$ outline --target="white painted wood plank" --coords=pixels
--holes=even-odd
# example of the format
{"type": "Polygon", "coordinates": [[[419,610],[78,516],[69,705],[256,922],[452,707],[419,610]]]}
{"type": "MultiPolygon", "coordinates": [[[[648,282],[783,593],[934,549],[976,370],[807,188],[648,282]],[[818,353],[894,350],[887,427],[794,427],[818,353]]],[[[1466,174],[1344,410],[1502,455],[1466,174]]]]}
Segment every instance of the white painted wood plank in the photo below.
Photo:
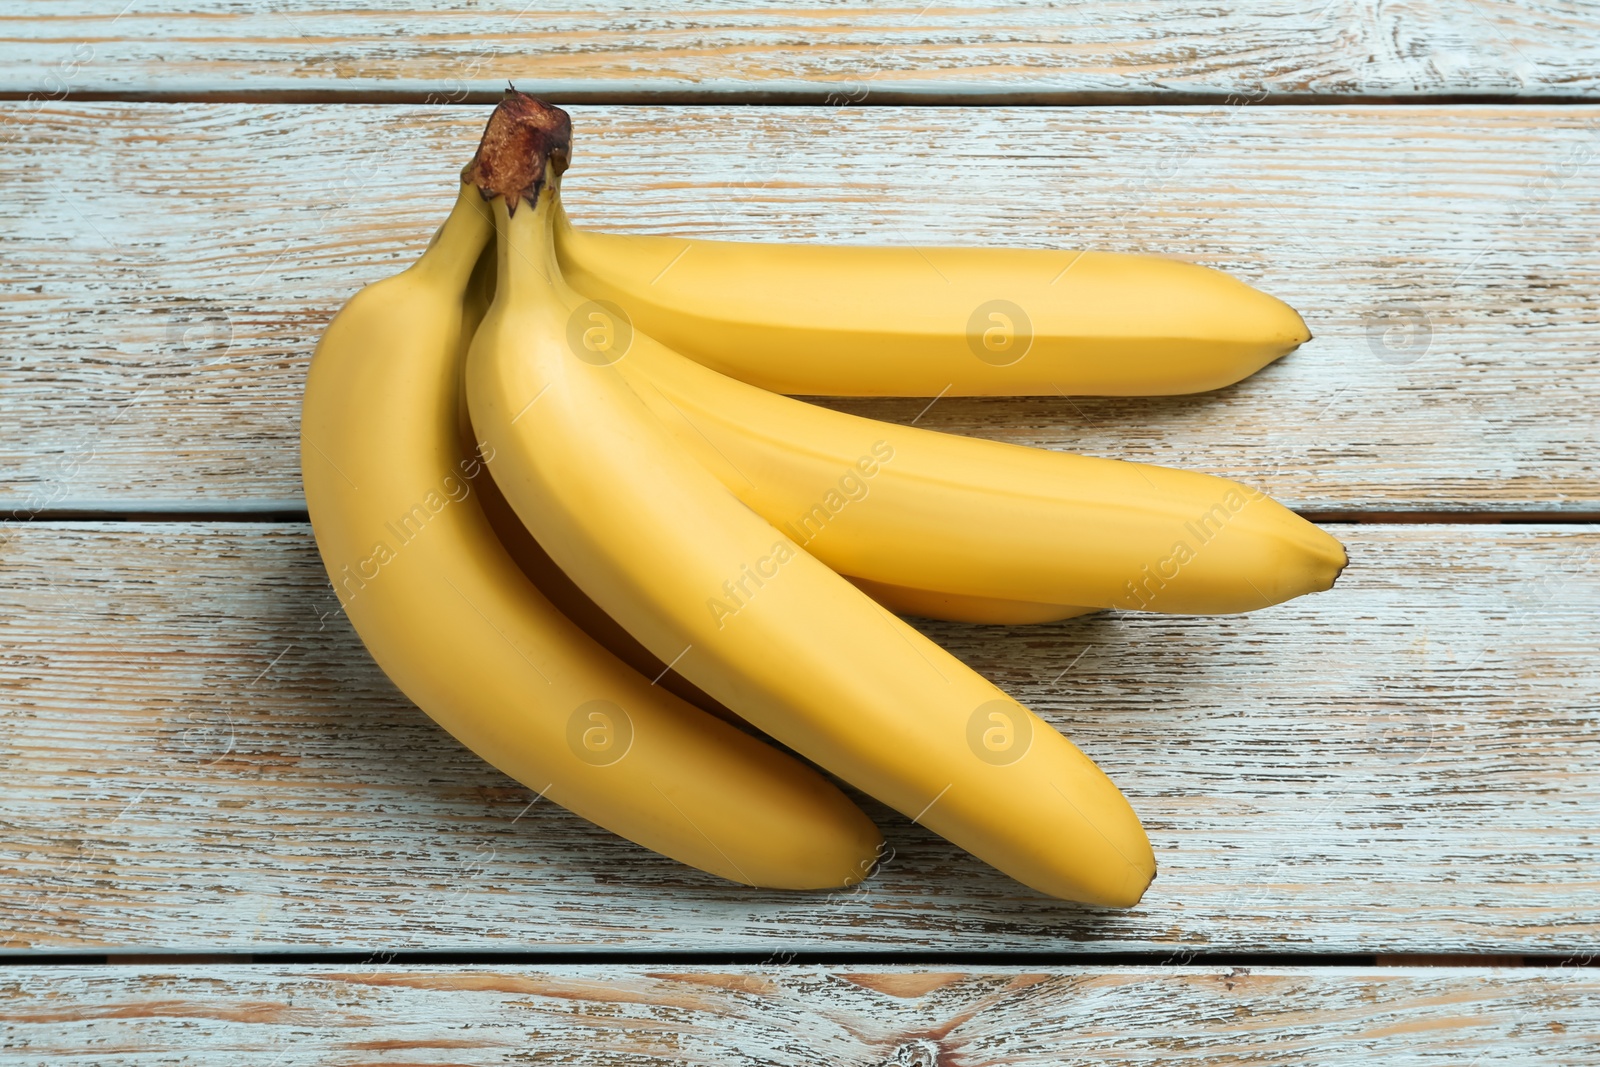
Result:
{"type": "Polygon", "coordinates": [[[1148,827],[1162,871],[1139,909],[1102,914],[1037,897],[897,816],[869,804],[895,852],[877,877],[842,895],[763,892],[717,882],[600,833],[494,772],[445,736],[389,686],[341,618],[305,527],[267,524],[31,524],[0,543],[0,901],[6,952],[384,950],[700,952],[1015,951],[1558,953],[1585,951],[1600,939],[1599,763],[1600,759],[1600,529],[1571,527],[1343,526],[1353,563],[1334,591],[1246,616],[1223,618],[1104,616],[1012,630],[940,625],[931,634],[1070,735],[1122,786],[1148,827]]]}
{"type": "Polygon", "coordinates": [[[465,91],[497,92],[508,78],[538,92],[800,92],[852,104],[920,93],[954,95],[1001,91],[1054,97],[1170,93],[1417,96],[1455,93],[1593,94],[1600,85],[1600,17],[1582,0],[1281,0],[1217,5],[1187,0],[1126,0],[1113,4],[947,2],[936,6],[758,2],[687,6],[660,0],[602,0],[552,7],[511,0],[420,6],[401,0],[377,0],[354,7],[287,0],[264,5],[246,0],[12,0],[0,16],[0,88],[55,98],[73,92],[399,91],[447,98],[465,91]]]}
{"type": "Polygon", "coordinates": [[[0,1023],[6,1027],[8,1063],[33,1065],[271,1064],[275,1067],[329,1067],[378,1064],[521,1064],[530,1062],[641,1067],[810,1067],[817,1064],[886,1067],[1202,1064],[1212,1067],[1312,1064],[1328,1067],[1557,1063],[1573,1067],[1600,1062],[1600,978],[1586,969],[1109,968],[944,970],[789,967],[401,967],[369,966],[48,967],[13,971],[0,978],[0,1023]]]}
{"type": "MultiPolygon", "coordinates": [[[[1297,305],[1317,336],[1303,349],[1240,386],[1197,398],[940,400],[919,425],[1233,474],[1302,509],[1524,509],[1578,512],[1599,510],[1600,253],[1591,222],[1600,215],[1600,108],[877,109],[577,107],[578,142],[568,195],[583,222],[619,230],[777,240],[1075,246],[1177,255],[1225,268],[1297,305]]],[[[419,250],[448,206],[457,167],[471,153],[487,109],[359,106],[85,105],[30,111],[15,103],[1,108],[14,142],[0,158],[0,225],[6,253],[0,355],[0,500],[10,509],[299,508],[296,419],[306,360],[328,317],[359,286],[397,269],[419,250]]],[[[851,410],[904,421],[917,416],[925,400],[842,403],[851,410]]]]}

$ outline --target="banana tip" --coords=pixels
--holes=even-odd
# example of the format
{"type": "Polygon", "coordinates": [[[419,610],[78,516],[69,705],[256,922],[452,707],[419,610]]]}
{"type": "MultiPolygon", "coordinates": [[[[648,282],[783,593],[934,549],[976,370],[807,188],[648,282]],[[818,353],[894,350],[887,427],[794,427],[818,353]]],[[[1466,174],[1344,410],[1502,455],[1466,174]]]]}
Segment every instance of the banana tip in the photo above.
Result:
{"type": "Polygon", "coordinates": [[[1350,564],[1350,557],[1348,549],[1341,542],[1340,547],[1342,559],[1337,568],[1332,579],[1329,584],[1329,588],[1333,587],[1342,575],[1348,568],[1350,564]]]}
{"type": "Polygon", "coordinates": [[[1293,330],[1291,335],[1292,349],[1297,348],[1314,339],[1314,334],[1309,328],[1301,314],[1291,307],[1289,309],[1298,327],[1293,330]]]}
{"type": "Polygon", "coordinates": [[[1119,902],[1116,906],[1122,909],[1130,909],[1137,906],[1143,899],[1153,884],[1159,872],[1158,868],[1153,861],[1149,875],[1137,889],[1133,897],[1124,903],[1119,902]]]}
{"type": "Polygon", "coordinates": [[[1117,893],[1102,897],[1095,902],[1098,906],[1126,910],[1138,906],[1154,882],[1159,872],[1158,866],[1152,854],[1149,858],[1147,866],[1129,860],[1129,878],[1117,893]]]}

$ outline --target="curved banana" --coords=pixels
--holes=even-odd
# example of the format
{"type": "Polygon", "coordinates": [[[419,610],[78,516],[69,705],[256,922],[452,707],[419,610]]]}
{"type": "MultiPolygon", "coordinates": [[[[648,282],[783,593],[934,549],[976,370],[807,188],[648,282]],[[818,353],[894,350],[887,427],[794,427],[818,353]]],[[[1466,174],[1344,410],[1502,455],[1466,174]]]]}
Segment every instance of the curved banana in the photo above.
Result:
{"type": "Polygon", "coordinates": [[[587,326],[627,344],[615,366],[678,441],[743,502],[832,569],[849,576],[894,611],[971,622],[1025,623],[1065,618],[1102,608],[1205,615],[1245,612],[1330,587],[1348,560],[1339,541],[1259,491],[1228,479],[1158,466],[1076,455],[895,425],[821,407],[745,384],[687,359],[595,302],[580,309],[587,326]]]}
{"type": "Polygon", "coordinates": [[[317,348],[308,377],[302,420],[302,476],[318,548],[348,617],[382,669],[410,699],[471,750],[541,795],[646,847],[734,881],[784,888],[828,888],[859,880],[869,871],[881,839],[874,826],[836,787],[800,763],[649,684],[580,632],[528,581],[497,541],[478,503],[475,480],[484,475],[474,454],[459,445],[458,401],[462,358],[462,296],[471,269],[492,228],[477,190],[465,185],[454,209],[427,252],[407,271],[360,291],[332,322],[317,348]]]}
{"type": "Polygon", "coordinates": [[[1290,306],[1218,270],[1153,256],[1081,251],[959,247],[881,247],[740,242],[610,234],[571,226],[562,215],[556,238],[561,267],[573,288],[592,298],[618,304],[639,330],[711,368],[775,392],[837,396],[1162,395],[1207,391],[1240,381],[1311,338],[1304,322],[1290,306]]]}
{"type": "MultiPolygon", "coordinates": [[[[502,155],[494,155],[469,178],[496,195],[498,274],[495,302],[472,343],[466,377],[472,426],[489,445],[497,484],[541,545],[580,587],[652,652],[761,730],[1035,889],[1064,898],[1122,908],[1136,903],[1155,873],[1150,845],[1131,807],[1101,771],[1055,730],[853,587],[744,505],[676,444],[603,353],[584,347],[580,297],[561,280],[552,241],[553,196],[502,155]]],[[[518,107],[543,107],[565,127],[565,113],[521,96],[518,107]]],[[[549,153],[553,170],[565,163],[565,139],[549,153]]]]}

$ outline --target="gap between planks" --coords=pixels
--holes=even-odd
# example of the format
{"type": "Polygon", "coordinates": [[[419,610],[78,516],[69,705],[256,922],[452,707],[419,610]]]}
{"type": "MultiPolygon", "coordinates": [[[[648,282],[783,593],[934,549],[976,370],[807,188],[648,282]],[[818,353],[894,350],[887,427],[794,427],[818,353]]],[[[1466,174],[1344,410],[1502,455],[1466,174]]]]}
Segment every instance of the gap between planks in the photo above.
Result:
{"type": "MultiPolygon", "coordinates": [[[[747,106],[815,108],[972,107],[1016,108],[1021,107],[1081,108],[1108,107],[1240,106],[1238,93],[1215,91],[1010,91],[987,88],[875,91],[868,99],[841,104],[834,89],[760,90],[738,87],[689,90],[630,87],[599,89],[545,87],[524,81],[515,88],[561,107],[591,105],[704,107],[747,106]]],[[[77,91],[62,95],[16,90],[0,90],[0,101],[22,101],[39,104],[102,103],[324,105],[410,105],[485,106],[499,102],[501,91],[446,92],[437,87],[418,87],[396,90],[303,90],[77,91]]],[[[1575,94],[1534,97],[1513,92],[1381,94],[1277,93],[1249,103],[1252,108],[1297,108],[1327,106],[1593,106],[1596,97],[1575,94]]]]}
{"type": "Polygon", "coordinates": [[[370,952],[289,952],[273,953],[178,951],[123,953],[35,953],[0,956],[0,967],[105,966],[212,966],[359,965],[380,963],[386,966],[626,966],[650,963],[674,966],[843,967],[867,966],[936,967],[1024,966],[1029,967],[1157,967],[1200,970],[1228,967],[1253,969],[1286,966],[1320,968],[1342,967],[1565,970],[1572,968],[1600,968],[1600,959],[1590,955],[1299,953],[1134,952],[1101,954],[1065,953],[1023,954],[1011,952],[903,952],[789,953],[779,962],[769,953],[711,952],[459,952],[378,950],[370,952]]]}
{"type": "MultiPolygon", "coordinates": [[[[17,522],[72,523],[216,522],[221,523],[309,523],[309,512],[295,502],[264,501],[223,508],[191,508],[180,505],[116,509],[62,508],[25,512],[0,519],[0,529],[17,522]]],[[[1414,512],[1399,510],[1359,510],[1324,511],[1291,509],[1308,521],[1321,525],[1480,525],[1485,524],[1582,526],[1600,524],[1600,512],[1568,512],[1523,510],[1414,512]]]]}

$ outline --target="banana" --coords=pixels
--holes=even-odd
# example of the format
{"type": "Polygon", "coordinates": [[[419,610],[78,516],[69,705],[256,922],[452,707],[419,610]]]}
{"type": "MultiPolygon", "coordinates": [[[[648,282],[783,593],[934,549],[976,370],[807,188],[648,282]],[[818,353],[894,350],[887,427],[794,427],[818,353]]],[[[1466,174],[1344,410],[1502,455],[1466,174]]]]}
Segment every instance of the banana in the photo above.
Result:
{"type": "Polygon", "coordinates": [[[317,347],[309,373],[302,417],[302,478],[319,552],[350,620],[379,665],[404,693],[453,736],[496,767],[553,802],[648,848],[733,881],[783,888],[836,888],[868,873],[882,838],[864,814],[815,771],[648,683],[584,635],[529,582],[498,542],[478,502],[479,462],[459,441],[458,401],[463,357],[462,300],[469,273],[492,230],[478,190],[467,185],[428,251],[408,270],[359,292],[337,316],[317,347]]]}
{"type": "MultiPolygon", "coordinates": [[[[560,277],[553,240],[554,197],[543,165],[519,167],[492,121],[471,180],[492,195],[497,227],[497,287],[494,303],[472,342],[465,376],[472,427],[487,445],[496,483],[540,544],[577,585],[650,651],[759,729],[1036,890],[1059,897],[1107,906],[1132,907],[1155,874],[1151,847],[1131,807],[1101,770],[1051,727],[856,589],[743,504],[675,442],[611,362],[583,345],[582,299],[560,277]]],[[[507,94],[519,109],[545,109],[552,129],[569,130],[565,113],[524,96],[507,94]]],[[[564,169],[567,141],[553,135],[548,170],[564,169]]]]}
{"type": "Polygon", "coordinates": [[[563,214],[558,222],[557,245],[561,268],[572,286],[589,298],[618,304],[639,331],[722,373],[779,393],[850,396],[1165,395],[1208,391],[1242,380],[1311,338],[1302,318],[1285,303],[1215,269],[1152,256],[1083,251],[962,247],[879,247],[740,242],[610,234],[572,226],[563,214]]]}
{"type": "Polygon", "coordinates": [[[962,621],[1012,624],[1054,620],[1104,608],[1209,615],[1250,611],[1330,587],[1348,560],[1339,541],[1258,490],[1212,475],[969,438],[872,420],[806,403],[740,382],[682,356],[599,303],[582,306],[586,334],[626,345],[615,366],[678,441],[737,497],[812,554],[898,612],[962,621]]]}

